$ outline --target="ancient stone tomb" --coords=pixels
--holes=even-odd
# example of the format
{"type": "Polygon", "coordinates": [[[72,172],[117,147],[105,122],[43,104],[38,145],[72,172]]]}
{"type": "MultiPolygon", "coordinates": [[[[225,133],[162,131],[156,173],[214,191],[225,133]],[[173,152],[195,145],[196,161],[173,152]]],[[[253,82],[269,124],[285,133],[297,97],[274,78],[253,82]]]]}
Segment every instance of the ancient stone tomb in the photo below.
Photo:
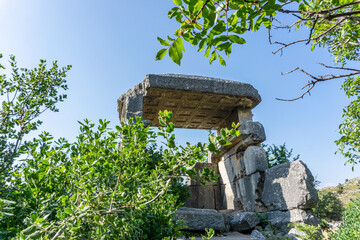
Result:
{"type": "MultiPolygon", "coordinates": [[[[173,122],[175,127],[182,128],[219,130],[225,127],[231,128],[233,122],[240,123],[240,136],[231,138],[232,144],[222,149],[222,153],[218,155],[209,155],[207,163],[197,163],[193,167],[200,171],[205,167],[215,170],[220,176],[217,182],[213,182],[202,185],[195,180],[187,180],[191,195],[186,204],[186,208],[182,208],[179,212],[179,216],[189,222],[200,222],[196,218],[207,216],[218,224],[202,224],[188,228],[198,230],[208,227],[223,231],[236,228],[239,223],[236,219],[244,218],[244,213],[258,212],[265,215],[274,226],[282,227],[291,222],[304,222],[316,224],[316,219],[308,210],[316,206],[318,200],[317,193],[313,186],[314,178],[305,164],[300,161],[284,164],[268,169],[265,151],[260,145],[266,138],[262,123],[252,121],[252,109],[260,103],[261,99],[256,89],[249,84],[233,81],[205,77],[169,74],[162,75],[148,74],[143,82],[121,95],[118,101],[118,108],[120,121],[125,122],[136,115],[140,116],[151,126],[158,126],[158,111],[163,110],[173,111],[173,122]],[[224,222],[220,226],[218,222],[224,222]]],[[[259,221],[253,221],[256,226],[259,221]]]]}

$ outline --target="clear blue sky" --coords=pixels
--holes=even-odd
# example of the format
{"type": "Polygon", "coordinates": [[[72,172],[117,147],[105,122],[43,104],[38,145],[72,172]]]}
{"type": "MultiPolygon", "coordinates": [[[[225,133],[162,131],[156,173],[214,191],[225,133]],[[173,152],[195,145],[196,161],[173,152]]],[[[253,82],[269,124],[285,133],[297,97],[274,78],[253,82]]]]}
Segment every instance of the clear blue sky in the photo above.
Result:
{"type": "MultiPolygon", "coordinates": [[[[345,160],[339,155],[333,155],[337,148],[333,141],[339,137],[337,130],[341,120],[342,109],[348,101],[341,89],[341,81],[334,81],[320,84],[312,91],[312,95],[295,102],[282,102],[275,100],[276,97],[289,98],[299,96],[301,87],[308,81],[305,76],[297,73],[286,76],[279,74],[298,66],[315,73],[326,73],[315,63],[320,62],[331,64],[332,60],[324,48],[311,52],[309,46],[299,45],[286,49],[282,57],[271,53],[276,47],[268,45],[266,31],[250,34],[245,37],[248,43],[242,46],[233,47],[233,53],[227,61],[227,68],[215,63],[210,66],[207,59],[188,46],[180,68],[166,57],[163,61],[154,62],[156,53],[161,47],[156,39],[173,33],[176,27],[175,23],[167,18],[167,11],[174,6],[171,0],[154,1],[90,0],[61,0],[56,1],[42,0],[0,0],[0,51],[4,56],[2,63],[6,63],[9,53],[16,56],[20,66],[35,67],[39,59],[58,60],[60,65],[72,64],[73,68],[68,76],[68,100],[59,105],[60,113],[47,113],[42,116],[44,123],[41,130],[49,131],[56,137],[62,136],[74,141],[78,131],[78,121],[86,118],[96,121],[100,118],[110,119],[114,126],[119,123],[117,111],[117,97],[143,80],[147,73],[176,73],[208,76],[250,83],[259,91],[263,101],[254,109],[254,120],[259,121],[264,125],[267,137],[266,144],[286,144],[300,154],[302,159],[322,183],[322,186],[342,182],[346,179],[360,175],[360,165],[352,173],[351,166],[344,166],[345,160]]],[[[177,137],[180,143],[206,140],[206,131],[180,130],[177,137]]],[[[288,41],[292,35],[285,33],[278,33],[278,38],[288,41]]]]}

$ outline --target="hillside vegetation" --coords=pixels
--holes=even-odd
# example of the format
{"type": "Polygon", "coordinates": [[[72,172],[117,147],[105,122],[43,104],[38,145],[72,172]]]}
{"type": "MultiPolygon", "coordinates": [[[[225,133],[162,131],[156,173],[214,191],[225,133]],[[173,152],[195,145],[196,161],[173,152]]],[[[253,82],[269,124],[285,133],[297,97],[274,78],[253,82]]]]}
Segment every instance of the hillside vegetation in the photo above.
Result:
{"type": "Polygon", "coordinates": [[[320,189],[321,192],[330,192],[337,193],[339,198],[345,207],[349,204],[350,200],[350,199],[354,199],[360,197],[360,177],[358,177],[346,181],[342,184],[337,185],[339,186],[327,187],[320,189]]]}

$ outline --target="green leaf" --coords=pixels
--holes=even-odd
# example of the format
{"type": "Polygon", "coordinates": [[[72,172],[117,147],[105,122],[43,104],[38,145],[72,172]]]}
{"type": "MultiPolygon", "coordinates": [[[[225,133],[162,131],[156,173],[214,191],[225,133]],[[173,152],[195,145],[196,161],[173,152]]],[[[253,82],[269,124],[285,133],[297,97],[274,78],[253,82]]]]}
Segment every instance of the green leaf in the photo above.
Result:
{"type": "Polygon", "coordinates": [[[6,204],[10,204],[11,205],[16,204],[16,202],[5,199],[0,199],[0,204],[2,202],[6,204]]]}
{"type": "Polygon", "coordinates": [[[166,130],[166,132],[170,133],[173,132],[174,128],[174,124],[170,122],[167,127],[166,130]]]}
{"type": "Polygon", "coordinates": [[[212,44],[216,46],[216,45],[220,44],[220,43],[228,40],[229,39],[228,36],[224,35],[220,35],[222,36],[219,36],[214,39],[213,38],[212,44]]]}
{"type": "Polygon", "coordinates": [[[73,210],[72,212],[71,208],[67,207],[66,209],[65,207],[65,212],[68,214],[73,214],[73,210]]]}
{"type": "Polygon", "coordinates": [[[242,38],[236,35],[230,35],[229,38],[230,41],[234,43],[240,44],[244,44],[246,43],[245,39],[242,38]]]}
{"type": "Polygon", "coordinates": [[[225,138],[226,138],[227,135],[225,129],[221,129],[221,131],[220,132],[222,137],[225,138]]]}
{"type": "Polygon", "coordinates": [[[185,49],[183,45],[183,41],[181,37],[179,37],[176,41],[176,45],[179,50],[177,50],[181,52],[184,51],[185,53],[185,49]]]}
{"type": "Polygon", "coordinates": [[[199,47],[198,52],[199,52],[203,50],[205,45],[205,40],[207,39],[202,39],[199,44],[199,47]]]}
{"type": "Polygon", "coordinates": [[[218,58],[219,56],[219,63],[224,66],[226,66],[226,63],[224,59],[219,55],[218,58]]]}
{"type": "Polygon", "coordinates": [[[157,39],[160,43],[161,45],[165,46],[169,46],[170,45],[168,41],[161,39],[163,38],[157,37],[157,39]]]}
{"type": "Polygon", "coordinates": [[[22,234],[28,235],[35,232],[36,228],[36,226],[34,225],[32,225],[22,231],[24,233],[22,234]]]}
{"type": "Polygon", "coordinates": [[[205,57],[209,57],[210,52],[211,48],[211,46],[210,44],[207,48],[207,50],[206,50],[204,55],[205,57]]]}
{"type": "Polygon", "coordinates": [[[214,50],[211,55],[209,63],[211,64],[213,61],[217,59],[217,54],[215,50],[214,50]]]}
{"type": "Polygon", "coordinates": [[[264,18],[263,21],[264,26],[269,29],[271,28],[272,23],[268,18],[264,18]]]}
{"type": "Polygon", "coordinates": [[[41,232],[39,231],[36,232],[30,235],[29,236],[30,239],[40,239],[41,235],[41,232]]]}
{"type": "Polygon", "coordinates": [[[214,144],[213,143],[209,143],[208,148],[210,152],[215,152],[217,150],[214,144]]]}
{"type": "Polygon", "coordinates": [[[229,49],[227,48],[231,47],[231,43],[230,42],[227,42],[223,43],[217,46],[216,49],[220,51],[224,50],[225,49],[229,49]]]}
{"type": "Polygon", "coordinates": [[[159,60],[163,59],[163,58],[166,54],[167,53],[167,49],[163,48],[165,49],[160,49],[156,55],[155,61],[156,59],[156,61],[159,60]]]}
{"type": "Polygon", "coordinates": [[[171,19],[179,14],[178,13],[179,8],[177,7],[175,7],[171,9],[168,13],[168,18],[171,19]]]}
{"type": "Polygon", "coordinates": [[[180,0],[173,0],[173,1],[176,5],[181,6],[182,5],[182,1],[180,0]]]}

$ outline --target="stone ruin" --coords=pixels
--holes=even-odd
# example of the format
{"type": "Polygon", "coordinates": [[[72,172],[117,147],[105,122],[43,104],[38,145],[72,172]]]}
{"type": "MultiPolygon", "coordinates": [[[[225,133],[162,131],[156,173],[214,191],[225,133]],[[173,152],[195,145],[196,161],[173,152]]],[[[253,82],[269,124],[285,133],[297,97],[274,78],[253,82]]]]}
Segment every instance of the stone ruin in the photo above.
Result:
{"type": "Polygon", "coordinates": [[[259,215],[267,218],[271,225],[281,229],[287,229],[289,222],[304,222],[309,224],[318,225],[318,220],[311,212],[318,202],[317,192],[314,187],[314,179],[310,171],[302,161],[291,162],[268,168],[265,151],[260,144],[266,139],[264,129],[261,123],[252,120],[253,115],[251,110],[260,103],[261,99],[256,89],[249,84],[239,82],[206,77],[184,75],[166,74],[162,75],[148,74],[144,81],[120,96],[118,100],[118,111],[121,122],[126,122],[130,117],[139,116],[151,126],[159,126],[158,117],[158,111],[163,110],[173,111],[173,122],[175,127],[180,128],[219,130],[226,127],[230,129],[233,122],[239,122],[241,135],[230,139],[232,144],[221,149],[221,154],[209,154],[208,163],[197,163],[192,167],[199,171],[206,167],[215,171],[220,176],[217,182],[212,182],[202,185],[197,181],[188,179],[187,184],[191,194],[184,207],[179,209],[177,213],[179,218],[185,220],[187,229],[192,230],[203,230],[208,227],[221,231],[245,231],[253,228],[260,222],[259,215]]]}

